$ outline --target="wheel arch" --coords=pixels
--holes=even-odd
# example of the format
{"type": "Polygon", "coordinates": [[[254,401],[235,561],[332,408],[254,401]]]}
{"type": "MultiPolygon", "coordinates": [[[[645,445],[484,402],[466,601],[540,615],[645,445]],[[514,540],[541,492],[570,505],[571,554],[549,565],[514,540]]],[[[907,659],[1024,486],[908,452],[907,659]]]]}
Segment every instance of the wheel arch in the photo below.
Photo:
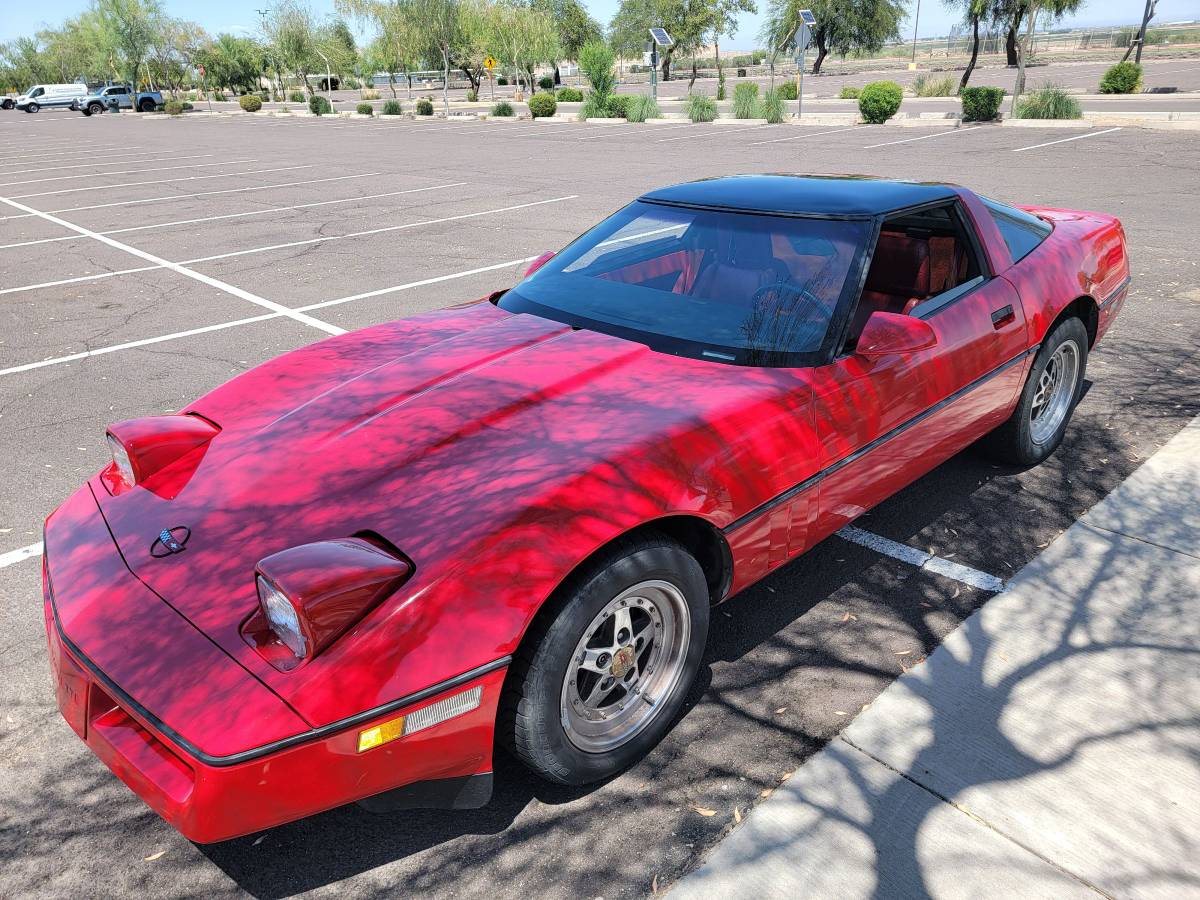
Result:
{"type": "Polygon", "coordinates": [[[1069,318],[1077,318],[1081,320],[1088,335],[1088,348],[1092,349],[1097,339],[1099,320],[1099,307],[1095,299],[1088,295],[1081,295],[1063,307],[1049,325],[1043,334],[1039,336],[1039,342],[1044,341],[1049,334],[1063,321],[1069,318]]]}

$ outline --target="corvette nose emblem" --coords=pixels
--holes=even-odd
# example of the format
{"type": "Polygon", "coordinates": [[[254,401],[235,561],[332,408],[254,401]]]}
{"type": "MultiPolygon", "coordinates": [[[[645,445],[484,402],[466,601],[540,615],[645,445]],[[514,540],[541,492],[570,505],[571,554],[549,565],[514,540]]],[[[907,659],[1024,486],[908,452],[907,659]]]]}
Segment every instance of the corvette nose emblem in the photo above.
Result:
{"type": "Polygon", "coordinates": [[[159,558],[183,552],[191,534],[190,529],[186,526],[176,526],[171,528],[164,528],[158,535],[152,544],[150,550],[151,556],[159,558]]]}

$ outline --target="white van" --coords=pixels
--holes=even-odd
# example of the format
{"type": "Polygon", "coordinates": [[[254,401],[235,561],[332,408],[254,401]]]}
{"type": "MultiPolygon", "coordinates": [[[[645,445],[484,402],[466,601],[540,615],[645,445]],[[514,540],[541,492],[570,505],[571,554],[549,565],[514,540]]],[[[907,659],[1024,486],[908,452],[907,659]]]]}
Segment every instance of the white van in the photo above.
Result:
{"type": "Polygon", "coordinates": [[[22,109],[29,113],[36,113],[41,108],[66,108],[89,93],[88,85],[81,83],[71,84],[48,84],[34,85],[16,99],[15,105],[17,109],[22,109]]]}

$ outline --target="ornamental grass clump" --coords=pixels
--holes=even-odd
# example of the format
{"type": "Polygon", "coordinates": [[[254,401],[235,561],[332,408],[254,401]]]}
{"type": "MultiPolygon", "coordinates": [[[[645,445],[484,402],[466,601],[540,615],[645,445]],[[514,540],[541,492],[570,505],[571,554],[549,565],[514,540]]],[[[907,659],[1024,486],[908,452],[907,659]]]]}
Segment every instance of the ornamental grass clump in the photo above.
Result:
{"type": "Polygon", "coordinates": [[[1035,90],[1018,101],[1015,112],[1015,117],[1021,119],[1082,119],[1082,110],[1077,100],[1060,87],[1048,85],[1035,90]]]}
{"type": "Polygon", "coordinates": [[[756,117],[764,119],[770,124],[779,124],[783,122],[785,114],[785,102],[779,89],[767,91],[759,105],[756,117]]]}
{"type": "Polygon", "coordinates": [[[750,119],[758,117],[758,109],[759,101],[757,84],[753,82],[742,82],[735,85],[732,107],[733,119],[750,119]]]}
{"type": "Polygon", "coordinates": [[[660,118],[661,114],[660,108],[654,99],[647,95],[634,95],[629,101],[626,112],[626,119],[632,123],[644,123],[647,119],[660,118]]]}
{"type": "Polygon", "coordinates": [[[689,119],[692,123],[708,123],[714,121],[718,115],[718,111],[715,101],[706,95],[699,95],[693,94],[688,97],[686,104],[686,112],[689,119]]]}

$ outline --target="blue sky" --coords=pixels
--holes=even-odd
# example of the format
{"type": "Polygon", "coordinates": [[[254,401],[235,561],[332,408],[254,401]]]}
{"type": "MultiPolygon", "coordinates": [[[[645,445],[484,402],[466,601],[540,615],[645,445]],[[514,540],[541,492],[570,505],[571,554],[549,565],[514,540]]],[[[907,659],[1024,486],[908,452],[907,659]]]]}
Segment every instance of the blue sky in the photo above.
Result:
{"type": "MultiPolygon", "coordinates": [[[[252,29],[259,18],[253,10],[261,4],[240,0],[164,0],[168,14],[198,22],[211,32],[252,29]]],[[[24,34],[30,34],[47,24],[54,25],[86,8],[87,0],[42,0],[34,4],[11,0],[0,22],[0,40],[7,41],[24,34]]],[[[1085,26],[1138,23],[1144,7],[1144,0],[1090,0],[1080,13],[1066,21],[1085,26]]],[[[949,11],[941,0],[921,0],[919,31],[921,37],[945,34],[960,18],[959,14],[949,11]]],[[[1200,18],[1200,4],[1195,0],[1160,0],[1156,23],[1200,18]]],[[[729,49],[753,49],[759,25],[759,16],[743,15],[738,35],[728,42],[729,49]]],[[[606,23],[616,11],[619,0],[583,0],[593,16],[606,23]]],[[[311,0],[312,7],[319,15],[333,12],[333,0],[311,0]]],[[[901,32],[908,37],[912,32],[911,18],[901,32]]],[[[767,0],[759,0],[760,8],[765,8],[767,0]]],[[[269,0],[262,0],[261,5],[269,5],[269,0]]]]}

